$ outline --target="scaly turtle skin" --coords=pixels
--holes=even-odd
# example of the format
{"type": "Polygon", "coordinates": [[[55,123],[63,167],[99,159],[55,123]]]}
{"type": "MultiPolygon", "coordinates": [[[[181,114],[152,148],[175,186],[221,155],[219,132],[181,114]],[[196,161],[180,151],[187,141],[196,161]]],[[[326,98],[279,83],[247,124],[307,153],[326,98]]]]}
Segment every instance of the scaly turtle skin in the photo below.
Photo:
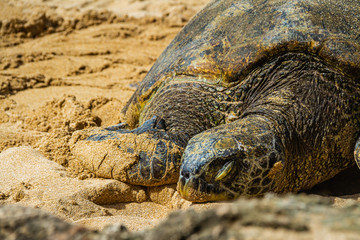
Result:
{"type": "Polygon", "coordinates": [[[90,168],[100,176],[116,178],[129,183],[151,186],[176,182],[179,173],[178,190],[185,199],[196,202],[232,199],[242,195],[261,195],[268,191],[281,192],[297,191],[310,188],[316,184],[332,177],[341,171],[360,162],[360,34],[360,2],[351,0],[252,0],[213,0],[189,22],[161,55],[123,110],[130,130],[113,128],[87,133],[88,139],[79,142],[84,146],[99,144],[113,144],[116,156],[108,151],[100,157],[89,158],[89,152],[78,157],[97,167],[90,168]],[[131,154],[131,161],[124,157],[119,160],[113,159],[122,154],[131,154]],[[104,160],[111,171],[111,177],[103,167],[104,160]],[[115,166],[128,161],[132,162],[121,168],[115,166]]]}

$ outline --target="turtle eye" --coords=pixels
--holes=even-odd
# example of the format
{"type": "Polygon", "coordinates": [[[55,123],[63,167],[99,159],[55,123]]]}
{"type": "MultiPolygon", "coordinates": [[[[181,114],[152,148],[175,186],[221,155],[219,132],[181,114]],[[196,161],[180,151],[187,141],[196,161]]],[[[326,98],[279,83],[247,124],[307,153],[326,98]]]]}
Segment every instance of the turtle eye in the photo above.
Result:
{"type": "Polygon", "coordinates": [[[234,161],[229,161],[231,162],[227,162],[218,172],[215,178],[215,181],[220,181],[224,179],[230,172],[233,168],[234,164],[234,161]]]}

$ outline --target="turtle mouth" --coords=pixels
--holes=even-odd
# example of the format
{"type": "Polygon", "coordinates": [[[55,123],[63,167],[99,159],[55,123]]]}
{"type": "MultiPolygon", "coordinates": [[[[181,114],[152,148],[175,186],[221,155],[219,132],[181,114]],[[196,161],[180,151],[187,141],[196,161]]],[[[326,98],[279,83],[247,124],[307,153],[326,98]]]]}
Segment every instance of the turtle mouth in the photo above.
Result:
{"type": "Polygon", "coordinates": [[[214,201],[231,200],[237,197],[232,193],[223,188],[220,183],[214,182],[216,183],[210,183],[199,177],[194,176],[190,176],[187,178],[183,176],[180,176],[177,186],[177,190],[184,199],[193,202],[205,202],[214,201]]]}

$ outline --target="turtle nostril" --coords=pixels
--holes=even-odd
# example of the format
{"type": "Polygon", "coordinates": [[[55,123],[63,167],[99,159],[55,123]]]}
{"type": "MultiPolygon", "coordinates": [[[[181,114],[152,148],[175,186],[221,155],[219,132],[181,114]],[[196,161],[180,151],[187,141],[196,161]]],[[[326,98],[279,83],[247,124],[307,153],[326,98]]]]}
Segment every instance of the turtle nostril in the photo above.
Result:
{"type": "Polygon", "coordinates": [[[181,176],[185,178],[185,179],[189,179],[190,177],[190,173],[188,171],[182,170],[181,172],[181,176]]]}

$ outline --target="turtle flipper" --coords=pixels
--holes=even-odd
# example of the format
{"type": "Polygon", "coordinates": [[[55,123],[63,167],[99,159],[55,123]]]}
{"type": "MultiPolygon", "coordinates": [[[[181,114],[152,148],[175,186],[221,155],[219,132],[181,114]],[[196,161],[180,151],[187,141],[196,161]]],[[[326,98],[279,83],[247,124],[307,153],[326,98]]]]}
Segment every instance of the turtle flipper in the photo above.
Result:
{"type": "Polygon", "coordinates": [[[127,123],[120,123],[118,124],[104,128],[107,130],[112,131],[116,131],[125,129],[129,126],[128,125],[127,123]]]}
{"type": "Polygon", "coordinates": [[[72,149],[72,152],[83,167],[91,172],[95,173],[98,177],[111,178],[132,184],[148,186],[176,183],[178,179],[181,157],[184,147],[178,137],[165,131],[165,125],[162,119],[158,117],[153,117],[138,128],[131,130],[125,129],[123,125],[102,129],[93,130],[89,131],[85,130],[78,133],[81,140],[77,140],[72,149]]]}
{"type": "Polygon", "coordinates": [[[354,155],[357,166],[360,168],[360,136],[355,146],[354,155]]]}

